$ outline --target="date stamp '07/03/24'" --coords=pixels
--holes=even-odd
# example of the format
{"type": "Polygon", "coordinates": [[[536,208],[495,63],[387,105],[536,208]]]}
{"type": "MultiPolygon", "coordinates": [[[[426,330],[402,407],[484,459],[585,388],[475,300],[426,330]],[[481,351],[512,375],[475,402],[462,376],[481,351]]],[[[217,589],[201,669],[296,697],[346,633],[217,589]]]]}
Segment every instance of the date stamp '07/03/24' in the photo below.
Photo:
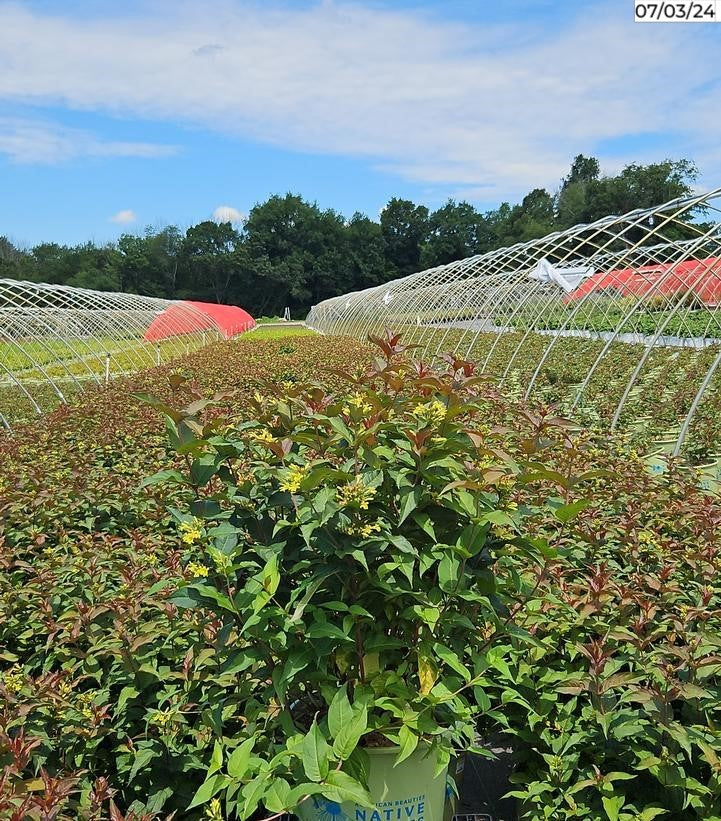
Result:
{"type": "Polygon", "coordinates": [[[635,6],[635,21],[642,23],[658,22],[663,23],[713,23],[721,21],[721,0],[634,0],[635,6]]]}

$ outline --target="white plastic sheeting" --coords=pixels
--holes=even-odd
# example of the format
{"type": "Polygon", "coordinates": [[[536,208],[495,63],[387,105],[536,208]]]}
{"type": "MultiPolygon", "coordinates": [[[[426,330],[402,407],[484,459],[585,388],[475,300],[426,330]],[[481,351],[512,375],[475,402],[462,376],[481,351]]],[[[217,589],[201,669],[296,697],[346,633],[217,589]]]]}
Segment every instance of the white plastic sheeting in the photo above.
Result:
{"type": "Polygon", "coordinates": [[[561,268],[552,265],[546,258],[542,258],[537,264],[535,268],[529,273],[529,278],[545,283],[555,283],[568,293],[574,292],[581,282],[594,274],[594,270],[591,266],[565,267],[561,268]]]}

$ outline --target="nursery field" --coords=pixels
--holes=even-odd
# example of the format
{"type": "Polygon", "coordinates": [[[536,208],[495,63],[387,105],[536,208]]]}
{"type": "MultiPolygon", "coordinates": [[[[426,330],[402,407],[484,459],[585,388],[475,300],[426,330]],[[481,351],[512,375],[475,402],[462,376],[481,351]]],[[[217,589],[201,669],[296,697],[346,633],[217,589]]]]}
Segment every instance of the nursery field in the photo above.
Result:
{"type": "Polygon", "coordinates": [[[550,306],[545,302],[536,304],[530,303],[513,312],[512,317],[500,316],[496,318],[499,324],[510,324],[520,329],[536,328],[578,330],[601,332],[633,333],[651,335],[656,333],[683,338],[703,338],[718,339],[721,335],[721,313],[718,308],[709,308],[701,306],[682,308],[667,305],[667,300],[656,310],[647,309],[642,311],[636,309],[636,299],[627,298],[605,303],[601,299],[579,305],[574,303],[565,304],[561,302],[550,306]],[[542,319],[538,321],[542,311],[542,319]]]}
{"type": "MultiPolygon", "coordinates": [[[[603,434],[568,422],[546,403],[561,385],[572,385],[573,360],[559,358],[529,403],[521,395],[529,364],[511,362],[506,379],[481,377],[472,363],[449,356],[432,367],[406,359],[401,340],[388,335],[375,345],[288,330],[257,330],[236,341],[215,344],[168,364],[89,389],[74,403],[0,440],[0,818],[23,819],[262,819],[323,804],[327,818],[340,818],[348,806],[374,806],[367,780],[376,749],[394,747],[397,761],[421,767],[426,751],[436,773],[444,770],[453,749],[490,756],[487,742],[501,738],[515,749],[511,790],[525,819],[721,819],[721,502],[673,462],[663,475],[652,475],[629,436],[603,434]]],[[[660,360],[661,375],[648,382],[683,407],[683,378],[660,360]]],[[[500,357],[508,335],[474,353],[500,357]]],[[[573,340],[574,357],[592,356],[587,340],[573,340]]],[[[595,413],[604,414],[604,392],[598,387],[595,413]]]]}
{"type": "MultiPolygon", "coordinates": [[[[418,345],[419,357],[430,360],[444,351],[455,351],[458,355],[475,361],[480,372],[492,379],[505,393],[556,405],[558,412],[600,432],[614,430],[629,437],[636,449],[645,454],[672,454],[689,410],[694,411],[682,438],[680,455],[690,463],[699,466],[713,488],[721,487],[721,383],[720,344],[710,344],[705,347],[655,346],[648,350],[644,345],[606,339],[565,336],[551,337],[547,334],[526,329],[499,333],[452,326],[412,326],[405,329],[407,341],[418,345]],[[696,396],[710,369],[711,373],[701,397],[696,402],[696,396]]],[[[349,326],[347,332],[359,338],[364,334],[360,327],[349,326]]],[[[380,333],[383,326],[379,324],[371,332],[380,333]]]]}
{"type": "Polygon", "coordinates": [[[184,335],[180,341],[176,338],[150,343],[134,336],[124,339],[116,337],[92,337],[61,340],[50,338],[42,340],[36,338],[0,341],[0,413],[13,424],[30,421],[42,412],[50,411],[64,401],[71,401],[87,382],[104,382],[106,373],[106,356],[108,373],[111,378],[149,368],[159,363],[167,362],[182,352],[191,353],[207,344],[210,332],[184,335]]]}

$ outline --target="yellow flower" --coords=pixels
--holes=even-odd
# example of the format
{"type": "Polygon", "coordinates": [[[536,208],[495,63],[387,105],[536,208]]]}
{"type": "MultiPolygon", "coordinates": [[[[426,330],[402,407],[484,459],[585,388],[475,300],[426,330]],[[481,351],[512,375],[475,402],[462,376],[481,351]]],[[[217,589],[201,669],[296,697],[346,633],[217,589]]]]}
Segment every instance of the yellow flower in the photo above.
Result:
{"type": "Polygon", "coordinates": [[[19,667],[15,666],[2,675],[2,682],[6,690],[12,695],[17,694],[22,689],[25,679],[24,675],[19,667]]]}
{"type": "Polygon", "coordinates": [[[189,562],[187,566],[187,570],[193,577],[198,578],[204,578],[208,576],[209,572],[209,568],[205,565],[198,563],[193,562],[189,562]]]}
{"type": "Polygon", "coordinates": [[[202,523],[198,518],[194,518],[190,521],[185,521],[180,524],[181,541],[186,544],[192,544],[201,539],[202,537],[202,523]]]}
{"type": "Polygon", "coordinates": [[[72,693],[73,687],[72,682],[66,680],[62,680],[58,686],[58,691],[59,695],[63,698],[67,698],[72,693]]]}
{"type": "Polygon", "coordinates": [[[445,420],[447,410],[445,405],[437,399],[429,403],[418,403],[411,412],[419,421],[428,424],[438,425],[445,420]]]}
{"type": "Polygon", "coordinates": [[[512,539],[516,536],[515,532],[506,526],[494,524],[491,529],[493,533],[497,538],[502,539],[512,539]]]}
{"type": "Polygon", "coordinates": [[[357,477],[354,481],[340,487],[338,491],[338,502],[343,507],[356,507],[362,510],[367,510],[370,502],[376,494],[376,489],[365,485],[361,479],[357,477]]]}
{"type": "Polygon", "coordinates": [[[218,572],[225,574],[232,568],[232,562],[229,556],[218,549],[210,548],[209,553],[218,572]]]}
{"type": "Polygon", "coordinates": [[[209,805],[206,809],[206,818],[212,821],[223,821],[223,818],[221,810],[221,804],[219,798],[212,798],[209,805]]]}
{"type": "Polygon", "coordinates": [[[296,493],[300,488],[301,483],[307,474],[308,470],[307,466],[290,465],[287,473],[280,483],[280,489],[292,493],[296,493]]]}
{"type": "Polygon", "coordinates": [[[376,532],[380,532],[381,528],[380,520],[375,521],[377,522],[364,524],[359,529],[359,535],[363,537],[369,537],[372,533],[376,532]]]}
{"type": "Polygon", "coordinates": [[[91,721],[93,717],[92,705],[95,695],[93,692],[86,692],[84,693],[80,693],[77,698],[77,709],[84,718],[91,721]]]}
{"type": "Polygon", "coordinates": [[[367,400],[363,394],[356,392],[348,399],[348,403],[359,409],[364,413],[370,413],[373,409],[372,405],[367,400]]]}
{"type": "Polygon", "coordinates": [[[274,441],[273,434],[266,428],[262,428],[257,430],[253,430],[248,433],[248,437],[260,443],[269,443],[274,441]]]}
{"type": "Polygon", "coordinates": [[[363,538],[367,538],[376,532],[380,532],[382,528],[381,520],[379,519],[372,523],[361,523],[355,524],[351,523],[339,525],[338,529],[344,534],[349,535],[361,536],[363,538]]]}
{"type": "Polygon", "coordinates": [[[646,546],[649,548],[660,548],[660,545],[656,536],[653,532],[646,530],[641,530],[638,535],[638,541],[640,545],[646,546]]]}
{"type": "Polygon", "coordinates": [[[152,717],[151,721],[163,728],[174,720],[176,713],[172,708],[160,711],[156,711],[152,717]]]}

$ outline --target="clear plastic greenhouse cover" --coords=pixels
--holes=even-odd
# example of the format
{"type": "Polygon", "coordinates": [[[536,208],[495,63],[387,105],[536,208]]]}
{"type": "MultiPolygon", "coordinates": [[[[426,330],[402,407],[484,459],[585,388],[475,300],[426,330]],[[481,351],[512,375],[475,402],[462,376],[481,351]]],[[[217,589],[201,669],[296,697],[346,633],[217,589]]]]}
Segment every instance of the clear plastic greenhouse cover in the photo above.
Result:
{"type": "Polygon", "coordinates": [[[670,452],[678,455],[703,398],[716,390],[716,377],[721,376],[721,189],[649,209],[633,211],[430,269],[379,286],[333,298],[314,306],[305,323],[321,333],[350,335],[362,339],[388,328],[403,333],[404,342],[419,344],[414,354],[422,359],[450,351],[478,363],[478,368],[522,395],[565,401],[565,410],[614,428],[631,426],[639,420],[662,418],[676,441],[670,452]]]}
{"type": "Polygon", "coordinates": [[[222,338],[226,339],[255,326],[255,320],[240,307],[197,302],[177,301],[119,293],[101,292],[63,286],[0,279],[0,423],[10,431],[13,424],[31,419],[65,401],[89,384],[102,383],[114,377],[163,363],[222,338]]]}

